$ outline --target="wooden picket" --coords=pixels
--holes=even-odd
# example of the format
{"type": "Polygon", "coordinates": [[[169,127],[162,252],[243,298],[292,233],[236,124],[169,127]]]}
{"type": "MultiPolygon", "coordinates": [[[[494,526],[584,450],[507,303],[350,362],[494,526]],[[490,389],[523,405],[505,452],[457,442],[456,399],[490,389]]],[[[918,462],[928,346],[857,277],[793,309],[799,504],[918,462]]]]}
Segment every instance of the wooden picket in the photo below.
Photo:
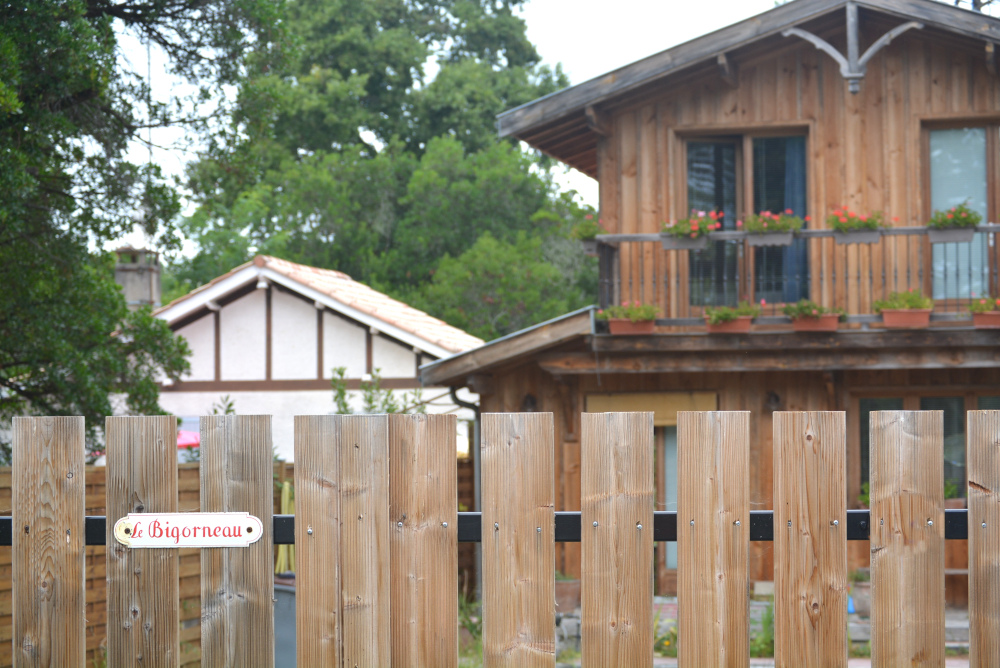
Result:
{"type": "Polygon", "coordinates": [[[749,507],[749,412],[691,412],[683,411],[678,413],[678,659],[683,666],[749,666],[749,600],[748,595],[749,507]]]}
{"type": "Polygon", "coordinates": [[[847,665],[847,545],[845,465],[846,443],[845,416],[843,412],[777,412],[773,415],[774,481],[775,667],[819,666],[834,667],[847,665]]]}
{"type": "Polygon", "coordinates": [[[920,666],[943,666],[945,643],[944,608],[943,412],[939,411],[877,411],[870,414],[871,576],[872,586],[871,641],[873,667],[920,666]]]}
{"type": "Polygon", "coordinates": [[[482,486],[483,668],[503,666],[534,667],[555,666],[554,557],[554,425],[551,413],[527,413],[523,414],[483,414],[482,419],[482,486]]]}
{"type": "MultiPolygon", "coordinates": [[[[261,539],[247,547],[202,549],[201,554],[202,666],[265,668],[274,665],[273,574],[273,540],[271,531],[265,531],[261,539]]],[[[201,512],[247,512],[261,519],[266,528],[272,525],[272,471],[271,416],[224,415],[201,417],[201,512]]]]}
{"type": "MultiPolygon", "coordinates": [[[[313,666],[457,666],[457,493],[454,416],[298,416],[295,433],[298,664],[313,666]]],[[[15,666],[82,666],[87,659],[86,629],[106,624],[108,665],[175,666],[197,658],[198,648],[183,645],[194,636],[181,626],[199,611],[178,611],[177,599],[191,600],[197,571],[183,566],[198,550],[128,550],[112,539],[114,521],[128,513],[194,510],[191,500],[179,503],[174,417],[107,419],[106,499],[91,499],[85,487],[82,418],[16,418],[13,425],[12,522],[11,658],[15,666]],[[86,614],[84,510],[103,503],[107,517],[107,558],[88,573],[107,578],[107,609],[86,614]]],[[[944,665],[944,591],[943,428],[941,412],[887,411],[871,415],[872,665],[944,665]]],[[[773,415],[776,666],[846,666],[846,432],[843,412],[777,412],[773,415]]],[[[553,666],[555,662],[553,422],[551,414],[484,414],[482,452],[483,656],[485,666],[553,666]]],[[[678,416],[678,610],[680,665],[749,665],[749,412],[681,412],[678,416]]],[[[581,428],[583,659],[584,665],[652,665],[653,423],[650,413],[583,414],[581,428]]],[[[201,549],[201,659],[204,666],[268,666],[274,663],[272,532],[247,548],[201,549]]],[[[1000,410],[968,412],[970,645],[972,667],[1000,664],[1000,453],[1000,410]]],[[[272,471],[269,416],[212,416],[202,420],[201,510],[247,512],[272,525],[272,471]]]]}
{"type": "Polygon", "coordinates": [[[84,419],[80,417],[15,417],[13,421],[13,483],[12,530],[13,592],[13,663],[15,667],[84,666],[86,651],[84,609],[86,602],[84,583],[85,545],[84,518],[84,419]]]}
{"type": "MultiPolygon", "coordinates": [[[[180,621],[179,608],[179,562],[177,549],[131,550],[118,543],[114,536],[114,520],[106,524],[108,608],[107,641],[107,662],[113,666],[174,667],[178,666],[180,621]]],[[[176,420],[171,416],[152,417],[109,417],[106,421],[106,512],[108,517],[119,518],[131,513],[177,512],[178,494],[176,420]]]]}
{"type": "Polygon", "coordinates": [[[969,556],[970,668],[982,668],[1000,665],[1000,502],[1000,447],[1000,411],[969,411],[968,415],[967,444],[969,556]]]}
{"type": "Polygon", "coordinates": [[[390,576],[392,600],[391,645],[391,664],[416,668],[452,668],[458,665],[458,626],[457,481],[454,446],[457,423],[455,415],[390,415],[389,420],[389,466],[390,576]]]}
{"type": "Polygon", "coordinates": [[[653,484],[653,413],[625,413],[584,414],[582,424],[581,498],[582,584],[582,661],[587,666],[650,666],[653,660],[653,618],[652,614],[654,489],[653,484]]]}

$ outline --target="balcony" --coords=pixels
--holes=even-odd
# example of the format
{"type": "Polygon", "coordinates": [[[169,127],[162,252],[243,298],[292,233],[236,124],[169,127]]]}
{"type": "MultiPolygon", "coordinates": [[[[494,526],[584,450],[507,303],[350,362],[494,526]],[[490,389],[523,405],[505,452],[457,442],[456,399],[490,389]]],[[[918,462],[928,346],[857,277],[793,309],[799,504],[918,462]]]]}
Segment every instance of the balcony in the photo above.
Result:
{"type": "Polygon", "coordinates": [[[807,297],[825,307],[842,309],[847,315],[848,329],[881,328],[881,316],[875,313],[873,304],[893,292],[917,289],[934,299],[931,327],[972,326],[968,306],[973,299],[1000,296],[1000,249],[997,245],[998,223],[977,226],[971,243],[930,243],[926,227],[899,227],[884,229],[877,243],[837,244],[832,229],[801,230],[790,247],[751,247],[744,231],[711,232],[706,251],[662,250],[659,234],[611,234],[597,236],[600,262],[599,304],[603,307],[635,300],[660,306],[663,317],[657,320],[658,327],[690,332],[692,327],[703,328],[705,307],[736,304],[738,300],[764,301],[762,315],[753,322],[770,330],[791,329],[791,320],[782,314],[783,304],[807,297]]]}

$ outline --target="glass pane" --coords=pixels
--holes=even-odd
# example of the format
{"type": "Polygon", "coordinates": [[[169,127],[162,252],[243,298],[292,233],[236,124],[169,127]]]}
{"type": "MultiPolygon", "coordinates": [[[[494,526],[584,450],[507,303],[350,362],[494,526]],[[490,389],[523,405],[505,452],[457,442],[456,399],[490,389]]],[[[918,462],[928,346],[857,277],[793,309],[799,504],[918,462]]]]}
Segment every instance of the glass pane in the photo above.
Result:
{"type": "Polygon", "coordinates": [[[903,410],[903,398],[861,398],[859,402],[860,406],[860,448],[861,482],[866,484],[869,480],[870,420],[870,412],[885,410],[903,410]]]}
{"type": "MultiPolygon", "coordinates": [[[[986,129],[974,128],[936,130],[930,131],[931,206],[933,210],[945,210],[965,202],[969,207],[982,215],[984,222],[988,220],[986,152],[986,129]]],[[[933,294],[934,299],[966,299],[989,294],[988,283],[987,234],[977,233],[973,241],[964,243],[934,244],[932,248],[933,294]]]]}
{"type": "Polygon", "coordinates": [[[921,397],[920,402],[920,410],[942,410],[944,431],[944,476],[945,498],[957,498],[964,497],[966,444],[965,443],[965,398],[960,396],[950,397],[921,397]]]}
{"type": "Polygon", "coordinates": [[[977,408],[980,410],[1000,410],[1000,396],[979,396],[977,402],[977,408]]]}
{"type": "MultiPolygon", "coordinates": [[[[677,462],[677,427],[664,427],[665,449],[664,466],[665,510],[672,511],[677,511],[677,491],[678,487],[677,462]]],[[[677,569],[677,542],[668,542],[661,545],[665,546],[666,568],[671,569],[677,569]]]]}
{"type": "MultiPolygon", "coordinates": [[[[806,167],[805,136],[759,138],[753,139],[753,174],[754,204],[756,210],[778,212],[790,210],[796,215],[806,217],[806,167]]],[[[792,302],[809,296],[807,244],[804,239],[797,239],[788,247],[755,247],[754,276],[754,290],[757,300],[764,299],[771,303],[792,302]]]]}
{"type": "MultiPolygon", "coordinates": [[[[687,145],[688,204],[694,210],[710,211],[714,210],[723,212],[723,229],[734,229],[737,211],[736,172],[736,145],[732,142],[692,142],[687,145]]],[[[696,306],[717,305],[735,305],[738,300],[738,242],[713,242],[706,250],[689,252],[689,279],[691,304],[696,306]]]]}

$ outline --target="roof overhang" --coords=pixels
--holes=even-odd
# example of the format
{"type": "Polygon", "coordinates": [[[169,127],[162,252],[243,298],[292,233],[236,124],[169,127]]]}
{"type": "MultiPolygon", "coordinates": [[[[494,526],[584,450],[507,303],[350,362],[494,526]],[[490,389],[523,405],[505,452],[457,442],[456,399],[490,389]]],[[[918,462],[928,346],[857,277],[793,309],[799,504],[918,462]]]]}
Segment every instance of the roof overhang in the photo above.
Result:
{"type": "Polygon", "coordinates": [[[398,341],[439,358],[450,356],[453,352],[385,321],[339,301],[324,293],[292,279],[266,266],[258,266],[251,263],[184,299],[161,309],[154,315],[172,325],[204,311],[208,311],[210,303],[215,302],[251,283],[256,283],[261,277],[300,295],[305,299],[326,307],[398,341]]]}
{"type": "Polygon", "coordinates": [[[596,177],[596,146],[600,127],[587,112],[650,84],[759,40],[780,35],[783,31],[845,8],[849,3],[902,20],[923,22],[926,26],[989,42],[1000,42],[1000,19],[932,0],[795,0],[758,15],[640,60],[604,75],[553,93],[500,114],[496,117],[500,137],[515,137],[550,155],[596,177]]]}

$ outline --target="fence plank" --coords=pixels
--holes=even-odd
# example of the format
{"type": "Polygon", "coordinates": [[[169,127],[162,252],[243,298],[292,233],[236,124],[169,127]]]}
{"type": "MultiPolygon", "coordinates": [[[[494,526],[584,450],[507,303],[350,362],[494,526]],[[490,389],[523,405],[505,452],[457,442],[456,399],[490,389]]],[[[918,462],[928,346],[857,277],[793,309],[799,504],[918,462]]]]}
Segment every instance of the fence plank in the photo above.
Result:
{"type": "Polygon", "coordinates": [[[654,489],[653,484],[653,412],[582,414],[582,468],[581,472],[582,524],[582,660],[584,666],[651,666],[653,661],[653,618],[652,614],[654,489]]]}
{"type": "Polygon", "coordinates": [[[749,544],[749,412],[693,412],[678,412],[678,633],[679,666],[749,666],[748,548],[749,544]]]}
{"type": "Polygon", "coordinates": [[[942,411],[875,411],[870,414],[870,466],[872,603],[871,626],[872,665],[876,667],[913,666],[944,666],[944,610],[943,415],[942,411]]]}
{"type": "Polygon", "coordinates": [[[538,667],[555,666],[554,555],[554,429],[552,413],[515,413],[511,414],[483,414],[482,419],[482,491],[483,638],[484,668],[499,666],[538,667]]]}
{"type": "Polygon", "coordinates": [[[846,433],[845,412],[776,412],[773,417],[774,449],[775,666],[847,666],[847,582],[846,487],[845,471],[846,433]]]}
{"type": "Polygon", "coordinates": [[[295,459],[294,480],[296,508],[295,532],[297,581],[304,584],[296,590],[296,643],[297,665],[321,668],[341,668],[341,602],[339,558],[340,552],[340,416],[295,416],[295,459]]]}
{"type": "Polygon", "coordinates": [[[392,607],[391,652],[393,665],[434,668],[456,667],[458,660],[457,604],[458,598],[457,527],[457,474],[455,447],[457,420],[454,415],[390,415],[389,420],[389,465],[390,573],[392,607]]]}
{"type": "Polygon", "coordinates": [[[967,449],[968,481],[970,661],[971,668],[1000,666],[1000,502],[1000,454],[996,445],[1000,442],[1000,411],[969,411],[967,449]]]}
{"type": "Polygon", "coordinates": [[[84,571],[85,567],[84,501],[85,491],[84,460],[84,419],[80,417],[14,417],[13,422],[12,522],[14,527],[12,538],[13,602],[13,666],[83,666],[86,660],[84,571]]]}
{"type": "MultiPolygon", "coordinates": [[[[202,639],[201,650],[203,666],[249,666],[265,668],[274,664],[273,575],[273,535],[266,529],[262,538],[248,547],[201,549],[202,584],[202,639]]],[[[267,528],[271,526],[273,514],[271,416],[224,415],[201,417],[201,508],[203,512],[247,512],[259,518],[267,528]]]]}
{"type": "Polygon", "coordinates": [[[178,512],[176,420],[172,415],[151,417],[107,417],[105,431],[107,443],[106,485],[107,531],[107,663],[112,666],[177,667],[179,654],[179,608],[178,549],[127,549],[114,538],[114,522],[130,513],[178,512]]]}
{"type": "Polygon", "coordinates": [[[341,415],[342,422],[339,447],[340,455],[342,524],[341,529],[341,567],[343,662],[345,666],[390,666],[390,619],[388,498],[388,421],[386,415],[341,415]]]}

